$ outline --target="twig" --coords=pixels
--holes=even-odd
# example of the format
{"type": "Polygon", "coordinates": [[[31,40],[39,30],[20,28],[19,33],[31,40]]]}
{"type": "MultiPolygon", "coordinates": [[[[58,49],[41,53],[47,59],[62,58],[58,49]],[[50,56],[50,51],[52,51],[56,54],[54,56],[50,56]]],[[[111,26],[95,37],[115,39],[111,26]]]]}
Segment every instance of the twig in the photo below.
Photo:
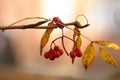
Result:
{"type": "Polygon", "coordinates": [[[18,23],[26,20],[35,19],[44,19],[46,21],[51,21],[49,19],[41,17],[29,17],[22,19],[15,22],[9,25],[10,26],[12,26],[18,23]]]}
{"type": "MultiPolygon", "coordinates": [[[[0,26],[0,30],[5,30],[18,29],[47,29],[56,28],[60,26],[56,24],[52,26],[42,26],[40,25],[46,22],[49,22],[47,21],[40,21],[34,24],[22,25],[20,25],[16,26],[18,25],[14,26],[0,26]]],[[[86,27],[90,25],[88,24],[81,26],[77,26],[79,25],[76,26],[76,21],[75,22],[65,23],[64,26],[68,26],[72,25],[78,27],[79,28],[81,29],[86,27]]],[[[77,23],[78,23],[78,22],[77,21],[77,23]]]]}

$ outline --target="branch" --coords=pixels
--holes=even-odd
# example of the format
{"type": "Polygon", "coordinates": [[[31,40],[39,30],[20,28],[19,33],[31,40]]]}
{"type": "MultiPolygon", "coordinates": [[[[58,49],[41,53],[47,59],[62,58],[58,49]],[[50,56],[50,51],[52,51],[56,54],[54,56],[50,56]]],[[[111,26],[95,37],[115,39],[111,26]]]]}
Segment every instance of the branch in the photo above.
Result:
{"type": "MultiPolygon", "coordinates": [[[[17,29],[50,29],[59,27],[61,25],[54,24],[56,25],[50,26],[41,26],[41,24],[43,24],[49,21],[47,20],[45,21],[40,21],[34,24],[23,25],[13,26],[12,25],[8,26],[0,26],[0,30],[4,30],[17,29]]],[[[81,26],[79,22],[78,21],[74,21],[76,22],[65,23],[64,26],[68,26],[72,25],[77,27],[81,29],[82,28],[84,28],[90,25],[91,24],[88,24],[81,26]]]]}

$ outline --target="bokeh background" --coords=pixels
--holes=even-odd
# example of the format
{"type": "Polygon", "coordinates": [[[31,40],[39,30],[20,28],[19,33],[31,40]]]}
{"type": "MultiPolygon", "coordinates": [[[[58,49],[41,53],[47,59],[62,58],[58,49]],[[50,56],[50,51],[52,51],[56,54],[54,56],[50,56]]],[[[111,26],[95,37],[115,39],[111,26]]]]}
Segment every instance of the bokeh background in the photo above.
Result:
{"type": "MultiPolygon", "coordinates": [[[[97,53],[96,51],[97,54],[93,63],[88,69],[87,72],[81,64],[81,58],[77,59],[76,60],[74,64],[71,64],[71,59],[66,55],[61,56],[60,58],[54,61],[50,61],[45,59],[41,56],[40,57],[39,52],[40,40],[45,30],[37,30],[28,29],[24,30],[5,30],[5,32],[0,31],[0,80],[29,80],[68,80],[102,80],[120,80],[120,73],[119,68],[117,69],[110,65],[104,62],[100,56],[98,51],[96,47],[97,53]]],[[[43,17],[50,19],[55,16],[59,16],[63,22],[66,22],[75,21],[76,16],[80,14],[84,14],[88,18],[89,22],[91,25],[90,26],[86,28],[81,30],[81,33],[86,36],[92,40],[104,40],[114,42],[120,45],[120,31],[119,33],[120,25],[120,1],[118,0],[0,0],[0,25],[3,26],[9,25],[14,22],[27,17],[34,17],[38,16],[43,17]]],[[[44,51],[48,51],[50,42],[51,41],[55,38],[61,35],[60,29],[56,29],[52,34],[49,42],[45,48],[44,51]]],[[[119,67],[120,66],[120,52],[112,49],[107,49],[110,53],[116,60],[118,63],[119,67]]],[[[83,42],[81,48],[83,52],[89,43],[86,39],[82,37],[83,42]]],[[[28,24],[37,22],[39,20],[28,20],[17,24],[28,24]]],[[[65,41],[68,52],[72,49],[68,46],[71,46],[70,41],[65,41]]],[[[71,37],[72,33],[71,34],[70,30],[65,29],[65,33],[66,35],[71,37]]],[[[85,24],[85,20],[81,16],[80,20],[81,24],[85,24]]],[[[57,40],[57,44],[61,46],[61,42],[57,40]]]]}

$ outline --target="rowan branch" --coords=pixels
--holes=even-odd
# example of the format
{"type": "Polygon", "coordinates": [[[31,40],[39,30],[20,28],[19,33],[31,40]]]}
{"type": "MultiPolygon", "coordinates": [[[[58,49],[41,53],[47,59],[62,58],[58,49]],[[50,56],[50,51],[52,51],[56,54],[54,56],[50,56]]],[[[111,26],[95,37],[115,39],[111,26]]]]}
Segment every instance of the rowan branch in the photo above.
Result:
{"type": "MultiPolygon", "coordinates": [[[[56,24],[52,26],[44,26],[40,25],[43,24],[49,21],[46,21],[48,20],[44,21],[40,21],[34,24],[23,25],[9,26],[0,26],[0,30],[5,30],[18,29],[48,29],[57,28],[61,26],[56,24]]],[[[86,24],[82,26],[80,24],[78,21],[73,21],[75,22],[65,23],[64,26],[71,26],[72,25],[77,27],[81,29],[86,27],[90,25],[91,24],[86,24]]]]}

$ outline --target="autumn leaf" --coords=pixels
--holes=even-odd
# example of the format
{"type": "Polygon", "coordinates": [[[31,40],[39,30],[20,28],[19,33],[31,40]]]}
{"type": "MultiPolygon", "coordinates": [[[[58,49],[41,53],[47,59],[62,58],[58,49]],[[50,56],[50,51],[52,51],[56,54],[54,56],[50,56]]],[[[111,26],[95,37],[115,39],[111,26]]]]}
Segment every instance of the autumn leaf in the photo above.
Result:
{"type": "Polygon", "coordinates": [[[113,58],[109,53],[107,53],[109,52],[104,49],[100,47],[99,50],[100,50],[100,54],[103,59],[103,60],[112,65],[116,67],[117,67],[117,63],[116,62],[113,58]]]}
{"type": "Polygon", "coordinates": [[[73,46],[73,50],[75,50],[75,49],[80,47],[82,42],[82,40],[80,36],[78,36],[73,46]]]}
{"type": "Polygon", "coordinates": [[[75,40],[76,36],[79,36],[80,34],[79,28],[75,27],[74,28],[73,40],[75,40]]]}
{"type": "MultiPolygon", "coordinates": [[[[54,30],[52,29],[47,29],[44,33],[41,40],[40,47],[40,55],[42,55],[43,49],[46,45],[49,40],[51,32],[54,30]]],[[[49,26],[53,26],[54,24],[52,22],[47,25],[49,26]]]]}
{"type": "Polygon", "coordinates": [[[116,50],[120,50],[120,46],[112,42],[106,41],[96,41],[94,42],[101,46],[104,46],[115,49],[116,50]]]}
{"type": "Polygon", "coordinates": [[[94,59],[95,55],[95,51],[94,47],[92,43],[90,43],[86,49],[82,58],[82,63],[85,69],[87,69],[92,63],[94,59]]]}

